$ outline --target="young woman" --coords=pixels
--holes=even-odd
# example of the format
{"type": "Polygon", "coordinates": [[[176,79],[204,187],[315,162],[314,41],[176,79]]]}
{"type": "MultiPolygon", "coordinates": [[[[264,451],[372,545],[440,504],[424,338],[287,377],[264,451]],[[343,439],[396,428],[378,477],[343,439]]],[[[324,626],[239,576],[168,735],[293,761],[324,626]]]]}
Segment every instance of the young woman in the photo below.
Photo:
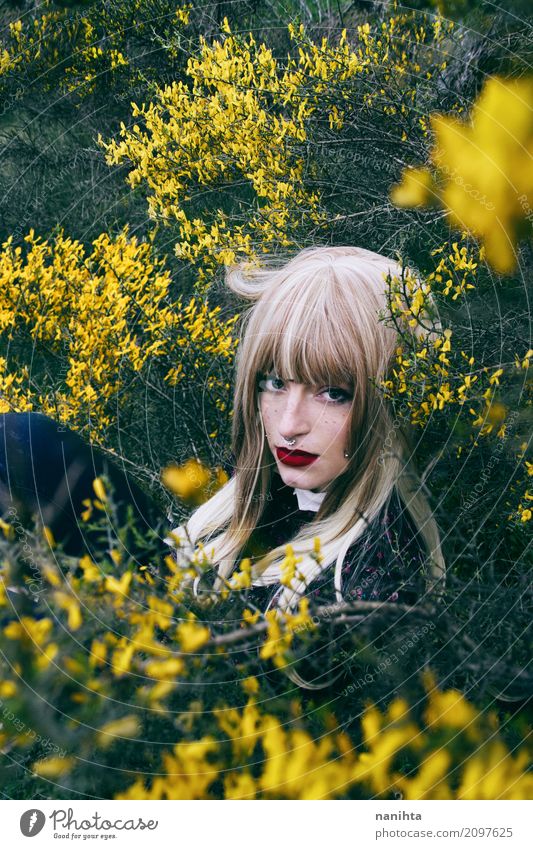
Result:
{"type": "MultiPolygon", "coordinates": [[[[233,292],[254,303],[244,316],[237,364],[232,432],[234,473],[229,481],[173,533],[194,547],[201,542],[213,566],[194,582],[194,592],[222,590],[244,557],[252,558],[252,599],[258,608],[292,609],[305,594],[319,603],[365,600],[416,603],[444,577],[444,564],[437,527],[414,467],[408,434],[403,433],[383,396],[380,382],[390,374],[398,343],[397,330],[387,320],[387,275],[401,275],[401,268],[388,258],[354,247],[306,248],[285,264],[251,269],[245,265],[227,270],[227,284],[233,292]],[[287,543],[291,543],[298,566],[290,581],[284,572],[287,543]],[[321,541],[321,558],[313,557],[315,537],[321,541]]],[[[125,474],[72,432],[37,414],[19,413],[0,417],[4,438],[0,440],[0,498],[3,509],[37,508],[55,536],[72,553],[80,553],[86,543],[78,519],[92,490],[92,480],[103,471],[110,475],[120,498],[136,512],[141,529],[161,519],[156,508],[125,474]]]]}
{"type": "Polygon", "coordinates": [[[178,538],[185,536],[194,547],[201,542],[215,568],[194,584],[197,593],[203,587],[221,590],[244,557],[252,557],[253,598],[265,608],[293,609],[303,595],[311,595],[316,602],[327,603],[361,599],[416,603],[444,577],[444,563],[438,529],[415,470],[408,436],[394,420],[379,383],[388,376],[396,353],[399,335],[387,317],[387,275],[401,276],[399,265],[386,257],[355,247],[306,248],[286,264],[246,270],[246,265],[227,270],[228,288],[253,304],[243,319],[236,374],[232,442],[236,471],[227,484],[194,512],[186,524],[174,530],[178,538]],[[292,581],[282,581],[287,542],[300,560],[292,581]],[[312,556],[316,536],[321,540],[321,563],[312,556]]]}

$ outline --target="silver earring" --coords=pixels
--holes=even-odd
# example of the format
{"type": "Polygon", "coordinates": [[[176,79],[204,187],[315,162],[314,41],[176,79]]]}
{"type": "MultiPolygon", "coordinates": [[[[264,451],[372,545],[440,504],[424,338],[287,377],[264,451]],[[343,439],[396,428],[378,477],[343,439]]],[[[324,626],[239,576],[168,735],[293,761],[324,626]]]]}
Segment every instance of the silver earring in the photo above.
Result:
{"type": "Polygon", "coordinates": [[[287,444],[291,446],[295,444],[296,440],[295,438],[293,439],[288,439],[284,437],[284,439],[287,443],[287,444]]]}
{"type": "Polygon", "coordinates": [[[349,454],[346,450],[344,453],[344,457],[347,458],[349,457],[349,454]]]}

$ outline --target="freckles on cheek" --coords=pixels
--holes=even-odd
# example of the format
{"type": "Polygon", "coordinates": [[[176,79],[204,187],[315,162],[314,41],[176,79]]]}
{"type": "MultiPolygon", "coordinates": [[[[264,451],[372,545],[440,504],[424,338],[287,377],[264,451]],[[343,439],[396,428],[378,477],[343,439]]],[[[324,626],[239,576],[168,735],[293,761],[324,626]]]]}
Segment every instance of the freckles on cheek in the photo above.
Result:
{"type": "Polygon", "coordinates": [[[269,432],[271,428],[271,424],[273,419],[272,411],[266,404],[261,404],[260,407],[261,416],[265,430],[269,432]]]}
{"type": "Polygon", "coordinates": [[[334,437],[335,438],[340,440],[345,438],[348,432],[349,419],[348,415],[341,420],[336,420],[332,421],[331,426],[332,424],[331,430],[334,437]]]}

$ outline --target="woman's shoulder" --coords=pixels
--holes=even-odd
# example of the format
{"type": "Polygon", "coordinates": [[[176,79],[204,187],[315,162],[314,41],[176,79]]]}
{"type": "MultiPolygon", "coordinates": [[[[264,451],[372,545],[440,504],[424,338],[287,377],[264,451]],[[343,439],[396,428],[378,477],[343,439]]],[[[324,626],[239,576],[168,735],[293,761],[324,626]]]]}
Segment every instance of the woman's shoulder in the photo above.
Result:
{"type": "MultiPolygon", "coordinates": [[[[385,601],[415,604],[425,591],[425,565],[428,557],[422,538],[398,493],[394,490],[388,503],[367,530],[347,551],[341,569],[341,592],[345,601],[385,601]]],[[[326,604],[336,600],[333,581],[336,564],[332,564],[310,584],[307,592],[311,601],[321,604],[326,604]]]]}

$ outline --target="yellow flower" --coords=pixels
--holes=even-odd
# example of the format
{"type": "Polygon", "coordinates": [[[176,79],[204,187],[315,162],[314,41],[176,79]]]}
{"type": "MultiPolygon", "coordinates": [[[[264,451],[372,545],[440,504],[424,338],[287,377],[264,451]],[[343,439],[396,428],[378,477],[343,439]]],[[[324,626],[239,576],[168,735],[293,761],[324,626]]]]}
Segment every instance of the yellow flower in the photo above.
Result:
{"type": "Polygon", "coordinates": [[[251,587],[252,583],[251,572],[251,562],[250,558],[244,558],[240,564],[240,568],[231,575],[229,581],[230,589],[239,590],[251,587]]]}
{"type": "Polygon", "coordinates": [[[254,695],[260,691],[259,682],[255,676],[249,676],[243,680],[241,685],[244,691],[249,695],[254,695]]]}
{"type": "MultiPolygon", "coordinates": [[[[467,124],[449,116],[434,115],[430,121],[436,141],[430,157],[437,171],[440,201],[447,210],[454,226],[472,232],[483,241],[487,260],[498,272],[509,273],[516,265],[515,246],[518,240],[529,232],[533,203],[533,160],[531,152],[533,133],[533,76],[510,80],[493,77],[488,79],[472,111],[471,119],[467,124]]],[[[409,169],[404,175],[404,181],[396,190],[397,202],[410,206],[429,202],[429,193],[423,194],[432,176],[426,169],[409,169]]]]}
{"type": "Polygon", "coordinates": [[[55,643],[50,643],[45,647],[43,649],[41,655],[37,658],[35,662],[38,669],[42,670],[46,669],[58,654],[59,652],[59,646],[55,643]]]}
{"type": "Polygon", "coordinates": [[[55,587],[61,587],[62,582],[57,569],[52,565],[43,563],[41,567],[44,576],[48,582],[50,584],[55,587]]]}
{"type": "Polygon", "coordinates": [[[428,695],[428,702],[424,716],[427,726],[446,727],[460,730],[466,729],[469,734],[477,739],[478,731],[475,720],[479,717],[478,711],[468,702],[460,691],[453,689],[442,692],[434,688],[428,695]]]}
{"type": "Polygon", "coordinates": [[[93,489],[98,499],[103,503],[107,500],[107,496],[103,482],[101,478],[98,477],[93,480],[93,489]]]}
{"type": "Polygon", "coordinates": [[[293,638],[293,630],[288,624],[291,619],[291,614],[284,614],[277,610],[273,609],[266,612],[264,616],[267,622],[267,633],[266,638],[259,652],[260,657],[264,659],[271,659],[275,666],[282,668],[287,665],[287,659],[286,654],[291,645],[293,638]]]}
{"type": "Polygon", "coordinates": [[[431,799],[452,799],[453,796],[446,782],[446,778],[451,771],[452,757],[445,749],[437,749],[425,758],[416,774],[412,777],[396,777],[395,784],[403,793],[403,798],[408,800],[431,799]]]}
{"type": "Polygon", "coordinates": [[[56,591],[54,594],[54,598],[59,607],[68,613],[68,627],[72,630],[77,630],[81,625],[83,620],[81,614],[80,606],[76,598],[74,598],[71,594],[61,591],[56,591]]]}
{"type": "Polygon", "coordinates": [[[93,639],[91,646],[89,660],[89,665],[93,668],[96,666],[103,666],[105,662],[107,654],[107,648],[105,644],[99,640],[93,639]]]}
{"type": "Polygon", "coordinates": [[[391,189],[391,199],[394,204],[400,207],[427,206],[435,200],[435,186],[430,173],[426,169],[420,168],[408,168],[403,172],[402,181],[391,189]]]}
{"type": "Polygon", "coordinates": [[[211,479],[211,475],[208,469],[196,460],[190,459],[183,466],[171,465],[162,470],[161,479],[164,486],[177,496],[183,500],[198,504],[203,503],[207,498],[206,489],[211,479]]]}
{"type": "Polygon", "coordinates": [[[484,746],[467,761],[462,776],[462,780],[457,792],[457,799],[501,800],[506,799],[528,799],[533,789],[533,777],[528,770],[531,759],[527,751],[522,751],[514,758],[500,740],[494,740],[484,746]]]}
{"type": "Polygon", "coordinates": [[[118,549],[113,549],[111,550],[110,551],[110,556],[113,561],[118,567],[122,561],[122,552],[118,549]]]}
{"type": "Polygon", "coordinates": [[[505,419],[508,411],[506,406],[500,403],[496,402],[492,404],[487,412],[487,416],[492,425],[498,425],[502,423],[505,419]]]}
{"type": "Polygon", "coordinates": [[[124,637],[120,639],[118,644],[113,653],[111,665],[115,677],[120,677],[129,671],[135,648],[134,642],[124,637]]]}
{"type": "Polygon", "coordinates": [[[77,760],[73,757],[66,757],[62,758],[57,756],[53,756],[34,763],[32,769],[35,774],[41,777],[54,779],[62,776],[71,771],[77,760]]]}
{"type": "Polygon", "coordinates": [[[232,746],[235,757],[240,761],[243,756],[248,757],[252,752],[264,729],[265,718],[261,713],[253,697],[250,697],[242,712],[234,708],[223,708],[214,710],[214,714],[221,729],[232,742],[232,746]]]}
{"type": "Polygon", "coordinates": [[[296,567],[297,564],[302,561],[302,557],[295,558],[293,548],[291,544],[287,544],[285,547],[286,555],[280,565],[281,574],[280,583],[290,588],[295,577],[299,577],[296,567]]]}
{"type": "Polygon", "coordinates": [[[84,554],[79,560],[79,564],[83,572],[83,579],[89,583],[95,583],[101,581],[103,576],[100,570],[88,554],[84,554]]]}
{"type": "Polygon", "coordinates": [[[105,583],[105,589],[119,596],[126,596],[129,594],[129,590],[132,578],[132,573],[129,571],[124,573],[120,579],[116,579],[114,576],[106,576],[105,583]]]}
{"type": "Polygon", "coordinates": [[[136,715],[130,714],[119,719],[113,720],[101,727],[97,733],[97,741],[102,748],[106,748],[116,742],[116,738],[135,738],[140,734],[141,728],[141,724],[139,719],[136,715]]]}
{"type": "Polygon", "coordinates": [[[191,3],[181,7],[176,10],[175,15],[177,19],[180,23],[187,24],[189,23],[190,11],[192,7],[191,3]]]}
{"type": "Polygon", "coordinates": [[[49,527],[45,525],[43,528],[43,534],[50,548],[54,548],[56,544],[53,533],[49,527]]]}
{"type": "Polygon", "coordinates": [[[15,534],[14,527],[0,518],[0,527],[6,539],[13,539],[15,534]]]}
{"type": "Polygon", "coordinates": [[[232,772],[227,775],[224,780],[224,799],[256,799],[256,784],[254,779],[249,772],[240,770],[239,772],[232,772]]]}
{"type": "Polygon", "coordinates": [[[12,622],[4,627],[4,633],[6,637],[13,640],[18,639],[32,642],[39,646],[43,646],[51,631],[53,626],[51,619],[46,618],[35,621],[32,617],[22,616],[18,622],[12,622]]]}
{"type": "Polygon", "coordinates": [[[87,498],[82,500],[82,504],[84,505],[85,509],[82,511],[81,516],[82,521],[88,521],[92,516],[93,511],[93,507],[91,499],[87,498]]]}
{"type": "Polygon", "coordinates": [[[185,664],[182,658],[171,658],[171,659],[160,661],[151,661],[145,665],[147,675],[156,678],[164,679],[168,678],[172,680],[178,675],[182,675],[185,670],[185,664]]]}
{"type": "Polygon", "coordinates": [[[246,607],[243,612],[242,618],[244,623],[251,625],[255,624],[259,619],[261,615],[260,611],[253,612],[246,607]]]}
{"type": "Polygon", "coordinates": [[[17,691],[17,686],[15,682],[11,681],[0,681],[0,697],[5,698],[9,698],[15,695],[17,691]]]}
{"type": "Polygon", "coordinates": [[[186,652],[194,652],[199,648],[207,643],[211,636],[209,628],[192,621],[180,623],[177,627],[176,632],[176,636],[179,642],[181,649],[186,652]]]}
{"type": "Polygon", "coordinates": [[[315,560],[320,564],[321,564],[323,560],[323,556],[321,552],[321,541],[319,537],[315,537],[313,541],[314,545],[313,551],[315,560]]]}

